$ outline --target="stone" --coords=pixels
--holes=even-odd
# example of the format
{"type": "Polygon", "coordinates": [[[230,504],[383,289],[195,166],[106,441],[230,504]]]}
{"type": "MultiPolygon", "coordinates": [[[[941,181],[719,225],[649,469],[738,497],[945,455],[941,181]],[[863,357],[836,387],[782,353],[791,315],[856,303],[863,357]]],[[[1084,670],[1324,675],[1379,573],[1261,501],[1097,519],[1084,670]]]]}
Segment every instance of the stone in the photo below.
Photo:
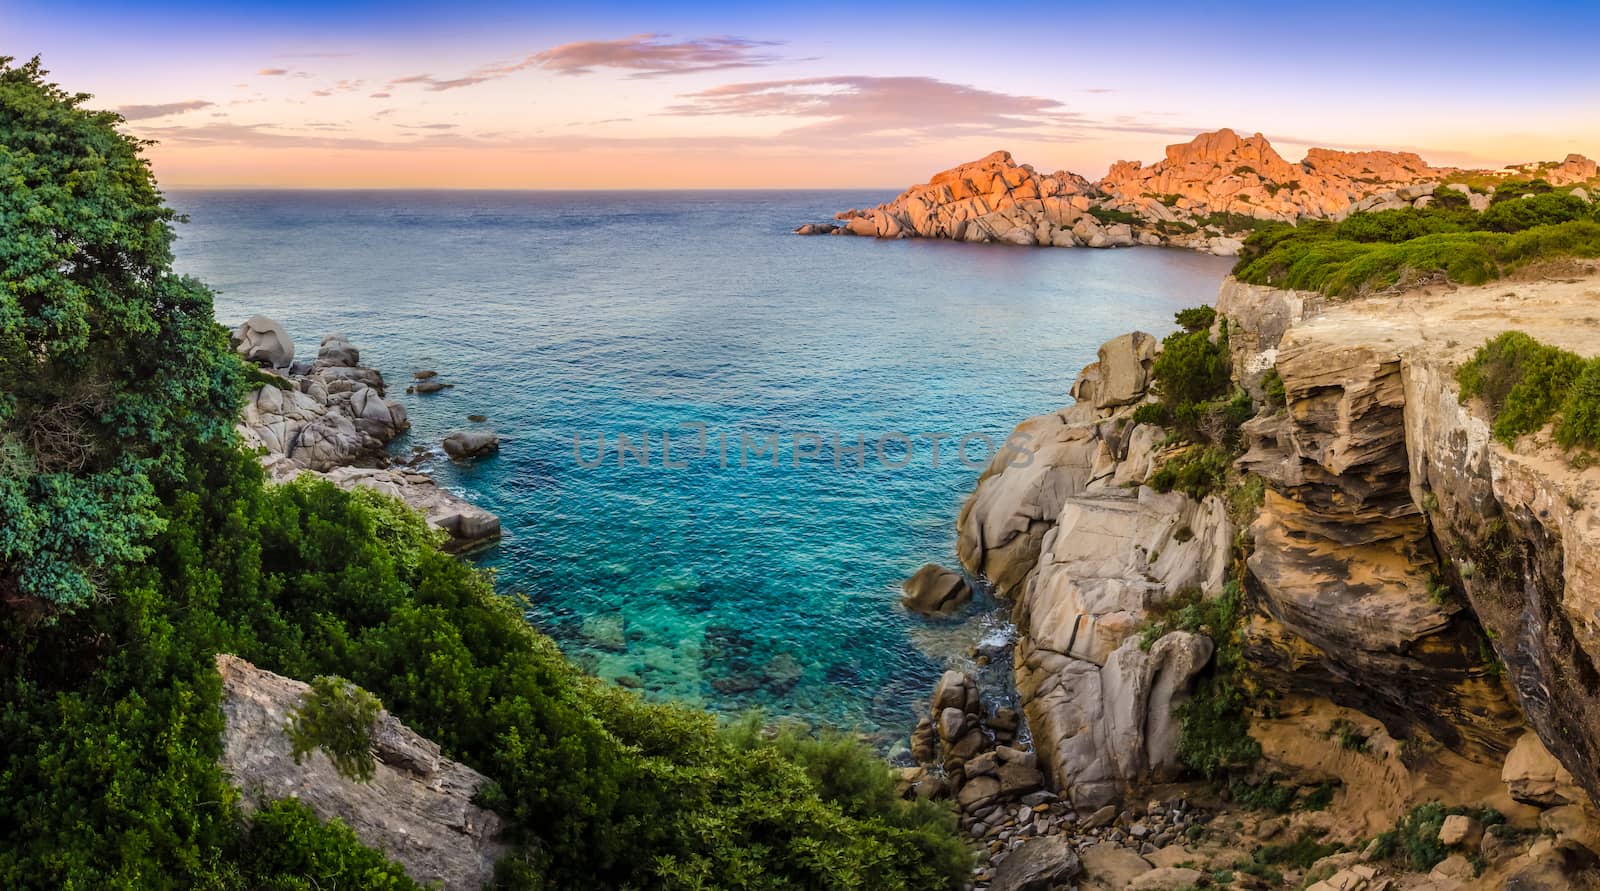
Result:
{"type": "Polygon", "coordinates": [[[447,389],[450,385],[446,384],[435,379],[421,381],[415,384],[411,389],[420,394],[428,394],[437,393],[447,389]]]}
{"type": "Polygon", "coordinates": [[[413,372],[413,378],[418,381],[431,379],[437,377],[438,373],[434,370],[420,370],[413,372]]]}
{"type": "Polygon", "coordinates": [[[1569,840],[1600,856],[1600,815],[1586,805],[1575,804],[1560,806],[1543,811],[1539,816],[1539,827],[1559,840],[1569,840]]]}
{"type": "Polygon", "coordinates": [[[1570,842],[1550,845],[1538,855],[1520,858],[1524,863],[1508,871],[1501,886],[1504,891],[1600,891],[1600,857],[1588,849],[1570,842]]]}
{"type": "Polygon", "coordinates": [[[930,563],[921,567],[908,579],[902,583],[902,604],[909,611],[928,616],[947,616],[955,613],[971,601],[973,594],[971,586],[961,574],[930,563]]]}
{"type": "Polygon", "coordinates": [[[1438,835],[1440,843],[1448,847],[1458,847],[1476,849],[1483,837],[1484,827],[1478,820],[1466,815],[1450,815],[1445,818],[1438,835]]]}
{"type": "Polygon", "coordinates": [[[1541,807],[1550,807],[1575,803],[1585,800],[1582,790],[1577,786],[1570,772],[1555,759],[1536,734],[1530,731],[1522,735],[1506,757],[1500,777],[1507,786],[1509,794],[1517,801],[1541,807]]]}
{"type": "Polygon", "coordinates": [[[496,452],[499,448],[499,437],[494,431],[470,430],[453,432],[444,438],[442,444],[445,451],[452,459],[461,460],[480,457],[496,452]]]}
{"type": "Polygon", "coordinates": [[[222,768],[241,792],[240,805],[247,813],[275,800],[294,798],[325,820],[340,819],[365,843],[399,864],[416,883],[437,883],[445,889],[477,889],[493,881],[495,862],[511,850],[498,836],[503,824],[497,814],[473,804],[473,796],[490,781],[486,777],[441,755],[439,746],[415,733],[384,711],[372,731],[377,771],[369,784],[343,778],[320,750],[297,760],[284,728],[308,689],[306,684],[262,670],[235,656],[220,654],[215,658],[222,681],[224,726],[222,768]]]}
{"type": "Polygon", "coordinates": [[[957,794],[957,800],[963,810],[971,812],[992,802],[1000,791],[1000,783],[996,778],[987,776],[973,777],[962,785],[957,794]]]}
{"type": "Polygon", "coordinates": [[[1184,867],[1170,866],[1152,869],[1133,878],[1125,887],[1130,891],[1182,891],[1197,887],[1204,875],[1198,870],[1184,867]]]}
{"type": "Polygon", "coordinates": [[[1122,891],[1136,878],[1154,869],[1150,863],[1133,851],[1111,842],[1103,841],[1083,849],[1079,855],[1082,868],[1082,879],[1079,886],[1081,891],[1122,891]]]}
{"type": "Polygon", "coordinates": [[[320,346],[316,364],[325,367],[358,367],[360,358],[359,350],[343,335],[335,334],[324,338],[320,346]]]}
{"type": "Polygon", "coordinates": [[[1134,403],[1143,399],[1150,381],[1150,370],[1154,362],[1157,350],[1157,340],[1149,334],[1137,331],[1112,339],[1100,347],[1098,364],[1100,380],[1094,390],[1094,404],[1097,410],[1134,403]]]}
{"type": "Polygon", "coordinates": [[[1074,851],[1070,840],[1062,835],[1025,841],[1007,856],[995,871],[989,891],[1051,891],[1054,887],[1075,881],[1082,871],[1079,855],[1074,851]]]}
{"type": "Polygon", "coordinates": [[[1108,825],[1115,820],[1118,812],[1116,806],[1108,804],[1098,809],[1083,822],[1083,828],[1088,829],[1094,829],[1108,825]]]}
{"type": "Polygon", "coordinates": [[[1476,869],[1468,858],[1460,853],[1453,853],[1433,868],[1429,875],[1434,879],[1445,879],[1463,882],[1473,879],[1476,873],[1476,869]]]}
{"type": "Polygon", "coordinates": [[[293,363],[294,351],[293,341],[280,323],[263,315],[254,315],[237,327],[232,336],[236,351],[248,361],[276,369],[287,369],[293,363]]]}
{"type": "Polygon", "coordinates": [[[1006,763],[999,766],[998,774],[1001,785],[1001,794],[1008,796],[1020,795],[1038,789],[1044,785],[1044,776],[1040,771],[1033,767],[1018,763],[1006,763]]]}

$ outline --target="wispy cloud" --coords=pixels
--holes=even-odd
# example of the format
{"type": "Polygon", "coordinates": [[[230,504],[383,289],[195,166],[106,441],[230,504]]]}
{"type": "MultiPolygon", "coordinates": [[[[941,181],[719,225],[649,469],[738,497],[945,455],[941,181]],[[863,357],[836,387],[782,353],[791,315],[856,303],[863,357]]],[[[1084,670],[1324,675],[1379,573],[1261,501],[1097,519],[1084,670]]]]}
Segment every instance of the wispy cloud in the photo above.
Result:
{"type": "Polygon", "coordinates": [[[560,45],[534,55],[529,59],[533,64],[562,75],[579,75],[591,73],[598,67],[630,71],[632,78],[648,78],[666,75],[758,67],[782,61],[782,57],[769,51],[782,43],[729,36],[718,36],[676,41],[667,40],[665,34],[642,34],[609,41],[582,41],[560,45]]]}
{"type": "Polygon", "coordinates": [[[1009,94],[922,77],[835,76],[723,85],[683,96],[683,102],[667,107],[665,114],[683,116],[774,116],[818,120],[789,130],[785,136],[836,138],[893,133],[911,136],[951,135],[964,131],[987,131],[1000,135],[1028,132],[1043,137],[1050,128],[1088,125],[1089,121],[1050,98],[1009,94]]]}
{"type": "Polygon", "coordinates": [[[440,77],[427,73],[405,76],[390,81],[388,86],[417,85],[431,91],[445,91],[473,86],[533,68],[540,68],[561,75],[584,75],[603,68],[629,72],[631,78],[651,78],[667,75],[759,67],[779,62],[783,58],[767,50],[782,43],[729,36],[719,36],[673,41],[663,34],[641,34],[616,40],[572,42],[529,55],[519,60],[490,63],[457,77],[440,77]]]}
{"type": "Polygon", "coordinates": [[[291,72],[287,69],[281,68],[261,68],[256,73],[261,76],[286,76],[291,72]]]}
{"type": "Polygon", "coordinates": [[[116,110],[127,121],[145,120],[163,117],[213,106],[214,102],[199,99],[186,101],[158,104],[139,104],[120,106],[116,110]]]}
{"type": "Polygon", "coordinates": [[[354,92],[362,88],[365,84],[365,80],[355,79],[342,79],[329,86],[312,91],[312,95],[318,97],[328,97],[340,93],[354,92]]]}

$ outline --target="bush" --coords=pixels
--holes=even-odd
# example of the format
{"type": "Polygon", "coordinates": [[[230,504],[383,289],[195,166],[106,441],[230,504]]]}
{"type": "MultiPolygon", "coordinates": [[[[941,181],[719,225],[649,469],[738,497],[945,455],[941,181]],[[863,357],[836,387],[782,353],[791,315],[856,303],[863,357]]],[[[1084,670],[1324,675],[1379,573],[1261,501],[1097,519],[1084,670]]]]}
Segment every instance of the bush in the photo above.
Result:
{"type": "Polygon", "coordinates": [[[361,782],[370,782],[375,773],[376,762],[372,750],[372,730],[382,708],[379,700],[364,690],[340,678],[319,675],[313,681],[299,708],[291,714],[287,733],[292,742],[295,761],[299,764],[302,757],[318,749],[323,751],[341,776],[361,782]]]}
{"type": "Polygon", "coordinates": [[[1175,333],[1164,339],[1163,348],[1151,368],[1155,391],[1170,408],[1201,403],[1222,395],[1231,386],[1231,365],[1226,349],[1213,342],[1204,330],[1175,333]]]}
{"type": "Polygon", "coordinates": [[[1261,755],[1260,745],[1248,732],[1249,697],[1244,687],[1241,671],[1244,661],[1239,635],[1243,616],[1243,591],[1237,580],[1230,580],[1219,597],[1196,600],[1192,613],[1183,608],[1176,613],[1173,628],[1207,634],[1216,646],[1209,671],[1201,676],[1190,699],[1181,705],[1176,712],[1181,724],[1178,754],[1185,765],[1209,779],[1215,779],[1232,770],[1253,764],[1261,755]]]}
{"type": "Polygon", "coordinates": [[[402,870],[379,853],[360,844],[351,830],[337,818],[324,825],[307,807],[292,799],[275,802],[248,818],[248,827],[231,853],[237,862],[242,886],[261,891],[313,891],[324,888],[353,888],[383,891],[421,891],[421,887],[407,877],[402,870]]]}
{"type": "MultiPolygon", "coordinates": [[[[1510,445],[1523,435],[1541,429],[1567,401],[1568,394],[1585,370],[1585,361],[1575,354],[1542,344],[1524,333],[1512,331],[1502,334],[1487,343],[1456,372],[1462,399],[1481,398],[1490,413],[1495,437],[1510,445]]],[[[1581,403],[1573,408],[1581,416],[1583,409],[1581,403]]]]}
{"type": "Polygon", "coordinates": [[[1232,454],[1218,446],[1194,445],[1167,459],[1150,477],[1148,484],[1159,492],[1180,491],[1197,501],[1222,490],[1232,463],[1232,454]]]}
{"type": "Polygon", "coordinates": [[[1214,308],[1208,305],[1202,305],[1197,307],[1187,308],[1176,313],[1175,320],[1185,331],[1194,332],[1209,331],[1216,319],[1216,312],[1214,308]]]}
{"type": "Polygon", "coordinates": [[[1593,448],[1600,447],[1600,359],[1591,359],[1571,386],[1561,405],[1560,419],[1554,431],[1557,442],[1565,448],[1584,447],[1593,448]]]}
{"type": "Polygon", "coordinates": [[[1414,871],[1427,872],[1448,856],[1449,851],[1439,840],[1439,832],[1446,816],[1467,815],[1475,817],[1487,827],[1505,822],[1503,815],[1492,809],[1475,810],[1463,807],[1446,807],[1437,803],[1428,803],[1415,808],[1402,817],[1395,828],[1377,836],[1376,857],[1394,862],[1414,871]]]}

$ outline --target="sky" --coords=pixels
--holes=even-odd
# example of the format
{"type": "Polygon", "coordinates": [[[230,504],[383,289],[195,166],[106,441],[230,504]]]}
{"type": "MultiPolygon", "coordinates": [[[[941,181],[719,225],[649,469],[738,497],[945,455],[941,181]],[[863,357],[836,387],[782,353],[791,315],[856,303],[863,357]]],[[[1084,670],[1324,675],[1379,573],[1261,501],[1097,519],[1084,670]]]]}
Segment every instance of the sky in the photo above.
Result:
{"type": "Polygon", "coordinates": [[[1599,2],[1414,4],[1233,4],[975,3],[610,3],[255,2],[0,0],[0,56],[41,56],[54,81],[126,116],[128,133],[159,142],[148,153],[165,187],[696,188],[897,188],[927,180],[932,173],[1002,148],[1042,171],[1069,169],[1097,179],[1117,159],[1157,161],[1164,146],[1219,127],[1265,134],[1290,161],[1310,147],[1415,150],[1435,164],[1486,167],[1600,152],[1599,2]]]}

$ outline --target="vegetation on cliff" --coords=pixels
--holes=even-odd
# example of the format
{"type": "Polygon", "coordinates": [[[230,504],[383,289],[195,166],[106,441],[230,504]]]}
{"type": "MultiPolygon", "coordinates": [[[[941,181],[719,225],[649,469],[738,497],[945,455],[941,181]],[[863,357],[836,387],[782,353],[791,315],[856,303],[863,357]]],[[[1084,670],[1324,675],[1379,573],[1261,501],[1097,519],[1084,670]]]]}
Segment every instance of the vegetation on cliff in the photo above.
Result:
{"type": "Polygon", "coordinates": [[[410,888],[395,866],[295,805],[274,805],[247,822],[218,763],[224,731],[214,653],[229,651],[289,677],[340,676],[377,696],[393,714],[496,782],[484,802],[506,816],[518,851],[499,870],[506,886],[532,888],[929,888],[958,886],[971,864],[947,810],[897,799],[886,767],[851,740],[722,728],[707,713],[653,704],[580,673],[479,572],[439,551],[437,533],[397,501],[307,480],[273,487],[231,434],[247,374],[215,322],[207,290],[169,272],[172,212],[164,207],[136,142],[115,133],[117,119],[46,83],[37,64],[0,63],[0,268],[0,588],[0,883],[8,887],[410,888]]]}
{"type": "MultiPolygon", "coordinates": [[[[1276,224],[1254,233],[1246,241],[1233,272],[1242,282],[1317,291],[1333,296],[1351,296],[1439,275],[1463,284],[1482,284],[1534,262],[1567,257],[1600,257],[1600,206],[1568,192],[1549,191],[1526,198],[1505,196],[1480,213],[1445,197],[1427,207],[1356,213],[1339,222],[1305,221],[1298,225],[1276,224]]],[[[1460,193],[1442,190],[1440,196],[1460,193]]]]}
{"type": "Polygon", "coordinates": [[[1555,419],[1554,438],[1564,448],[1600,448],[1600,359],[1587,360],[1576,354],[1541,343],[1523,332],[1508,331],[1487,342],[1456,372],[1462,399],[1481,399],[1491,416],[1494,437],[1510,445],[1523,435],[1537,431],[1555,419]]]}

